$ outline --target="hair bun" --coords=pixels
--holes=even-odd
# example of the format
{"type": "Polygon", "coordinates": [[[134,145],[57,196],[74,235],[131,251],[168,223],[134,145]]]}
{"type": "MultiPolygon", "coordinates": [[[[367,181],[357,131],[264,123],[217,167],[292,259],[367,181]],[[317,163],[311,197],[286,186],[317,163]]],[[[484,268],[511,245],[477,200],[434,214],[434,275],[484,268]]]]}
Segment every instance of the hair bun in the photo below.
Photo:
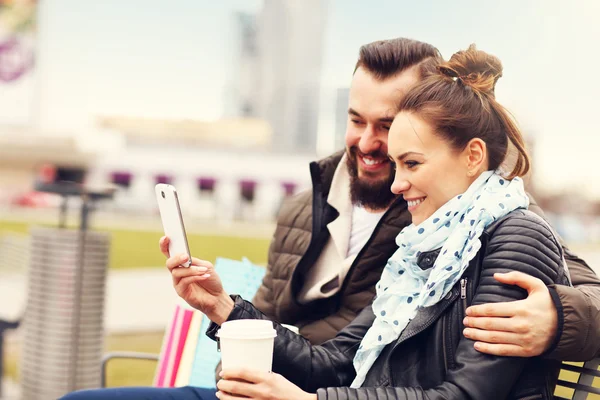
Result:
{"type": "Polygon", "coordinates": [[[500,60],[496,57],[476,48],[475,44],[471,44],[467,50],[463,50],[456,53],[451,57],[449,61],[442,63],[438,68],[440,73],[458,81],[478,92],[493,95],[496,82],[502,75],[502,65],[500,60]]]}

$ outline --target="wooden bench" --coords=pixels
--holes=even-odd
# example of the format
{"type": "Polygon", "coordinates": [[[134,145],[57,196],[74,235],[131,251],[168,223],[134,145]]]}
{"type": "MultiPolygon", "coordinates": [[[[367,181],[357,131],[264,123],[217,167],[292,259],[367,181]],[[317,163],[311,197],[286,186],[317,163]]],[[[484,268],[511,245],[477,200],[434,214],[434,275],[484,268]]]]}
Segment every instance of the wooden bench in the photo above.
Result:
{"type": "Polygon", "coordinates": [[[562,400],[571,399],[574,400],[600,400],[600,373],[599,369],[600,363],[600,357],[585,363],[563,363],[557,387],[555,391],[555,400],[562,400]],[[596,380],[596,384],[594,386],[594,380],[596,380]]]}

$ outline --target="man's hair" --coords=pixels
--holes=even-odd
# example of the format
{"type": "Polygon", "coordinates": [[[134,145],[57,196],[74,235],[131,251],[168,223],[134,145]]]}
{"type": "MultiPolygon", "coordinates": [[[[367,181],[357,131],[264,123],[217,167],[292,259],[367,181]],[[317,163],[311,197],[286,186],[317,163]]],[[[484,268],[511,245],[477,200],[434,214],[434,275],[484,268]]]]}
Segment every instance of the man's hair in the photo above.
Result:
{"type": "Polygon", "coordinates": [[[397,38],[393,39],[376,41],[362,46],[359,52],[359,57],[354,72],[360,67],[369,72],[375,79],[384,80],[397,74],[428,59],[441,60],[441,55],[437,48],[429,44],[415,40],[406,38],[397,38]]]}

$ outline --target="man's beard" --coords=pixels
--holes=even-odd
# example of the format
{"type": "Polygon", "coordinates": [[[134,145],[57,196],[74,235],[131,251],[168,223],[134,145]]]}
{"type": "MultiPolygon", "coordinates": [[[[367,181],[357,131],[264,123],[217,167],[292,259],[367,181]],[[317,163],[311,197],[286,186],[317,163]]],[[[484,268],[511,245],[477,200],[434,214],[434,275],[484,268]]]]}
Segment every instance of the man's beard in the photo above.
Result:
{"type": "Polygon", "coordinates": [[[370,181],[365,179],[361,180],[358,175],[358,163],[356,146],[346,150],[347,158],[347,166],[350,177],[350,193],[352,203],[374,210],[384,210],[395,200],[396,196],[391,190],[391,186],[394,180],[394,172],[392,164],[387,159],[387,155],[380,152],[369,153],[368,155],[376,159],[385,158],[389,166],[389,173],[386,179],[374,180],[370,181]]]}

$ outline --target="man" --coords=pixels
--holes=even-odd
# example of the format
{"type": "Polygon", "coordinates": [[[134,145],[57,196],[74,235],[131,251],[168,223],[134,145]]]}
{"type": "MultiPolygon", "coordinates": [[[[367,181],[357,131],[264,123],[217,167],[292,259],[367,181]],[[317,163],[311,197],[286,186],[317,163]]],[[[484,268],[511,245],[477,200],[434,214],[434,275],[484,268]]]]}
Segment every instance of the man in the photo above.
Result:
{"type": "MultiPolygon", "coordinates": [[[[313,183],[312,191],[300,193],[283,204],[270,250],[266,276],[253,302],[264,314],[277,321],[298,326],[301,334],[315,344],[326,341],[347,325],[373,298],[375,285],[387,260],[396,251],[395,236],[412,221],[405,202],[391,193],[390,188],[393,177],[393,168],[387,157],[387,136],[397,102],[420,78],[418,64],[428,59],[440,56],[436,48],[426,43],[400,38],[372,43],[362,47],[351,84],[346,137],[346,151],[335,154],[310,166],[313,183]]],[[[566,249],[566,258],[575,287],[547,287],[540,281],[524,274],[514,273],[499,276],[499,280],[507,284],[518,285],[530,293],[525,301],[503,304],[491,304],[469,308],[464,335],[476,341],[477,350],[491,354],[530,357],[551,350],[551,357],[568,360],[591,359],[600,352],[600,282],[594,272],[580,259],[566,249]],[[563,310],[556,310],[551,297],[559,298],[563,310]]],[[[532,198],[530,209],[539,214],[543,214],[532,198]]]]}

